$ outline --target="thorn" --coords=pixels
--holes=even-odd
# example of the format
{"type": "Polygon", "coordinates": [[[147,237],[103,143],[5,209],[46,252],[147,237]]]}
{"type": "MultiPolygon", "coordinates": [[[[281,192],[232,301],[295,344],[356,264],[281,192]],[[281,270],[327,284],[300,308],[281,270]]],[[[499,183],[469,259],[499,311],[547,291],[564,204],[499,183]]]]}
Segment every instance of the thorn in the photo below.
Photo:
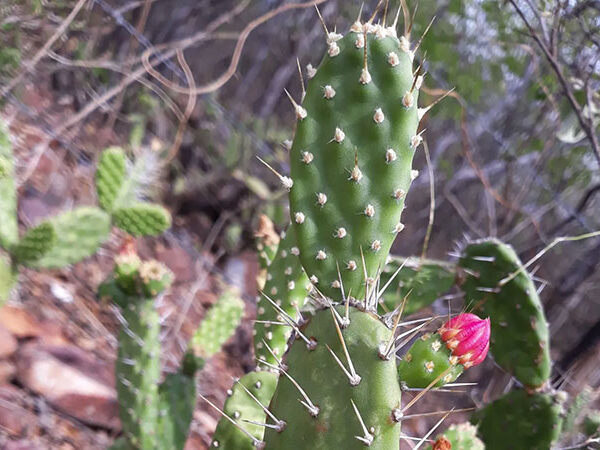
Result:
{"type": "Polygon", "coordinates": [[[247,419],[242,419],[243,422],[253,424],[253,425],[262,427],[269,428],[276,430],[278,432],[282,432],[285,428],[287,424],[284,422],[275,424],[271,424],[263,423],[247,419]]]}
{"type": "Polygon", "coordinates": [[[291,375],[290,375],[282,368],[269,363],[263,360],[261,360],[262,363],[270,367],[277,369],[279,372],[284,374],[294,385],[298,390],[304,399],[304,401],[299,399],[300,403],[304,405],[308,410],[310,415],[316,418],[320,411],[320,408],[312,402],[306,393],[294,379],[291,375]]]}
{"type": "Polygon", "coordinates": [[[383,19],[382,21],[384,29],[386,26],[387,12],[388,12],[389,0],[386,0],[385,3],[384,11],[383,15],[383,19]]]}
{"type": "Polygon", "coordinates": [[[301,67],[298,56],[297,59],[297,66],[302,88],[301,103],[303,102],[306,94],[306,92],[304,80],[301,67]]]}
{"type": "Polygon", "coordinates": [[[350,376],[349,377],[351,386],[355,386],[359,384],[361,380],[361,377],[357,373],[355,369],[350,356],[342,333],[338,323],[334,314],[333,313],[333,308],[329,307],[332,312],[332,315],[338,336],[348,364],[350,371],[350,376]]]}
{"type": "Polygon", "coordinates": [[[402,349],[401,348],[405,345],[412,340],[415,335],[423,328],[428,325],[436,319],[438,317],[434,317],[412,329],[398,335],[395,339],[396,342],[404,337],[408,335],[409,337],[402,342],[402,343],[398,345],[396,350],[402,349]]]}
{"type": "Polygon", "coordinates": [[[424,413],[420,413],[409,415],[403,415],[401,420],[405,420],[420,417],[426,417],[433,416],[441,414],[444,414],[449,413],[447,414],[462,412],[467,412],[475,410],[477,408],[472,407],[470,408],[454,409],[443,411],[437,411],[424,413]]]}
{"type": "Polygon", "coordinates": [[[402,1],[401,1],[394,19],[392,26],[394,30],[396,30],[399,19],[400,13],[402,9],[402,1]]]}
{"type": "Polygon", "coordinates": [[[426,442],[428,438],[439,426],[448,416],[451,412],[448,412],[429,430],[417,444],[414,448],[413,450],[417,450],[426,442]]]}
{"type": "Polygon", "coordinates": [[[329,351],[335,360],[346,376],[349,380],[350,385],[355,386],[359,384],[361,380],[360,377],[356,378],[353,377],[347,370],[334,352],[329,346],[330,345],[326,344],[326,347],[329,351]]]}
{"type": "Polygon", "coordinates": [[[262,291],[260,292],[282,316],[282,317],[294,330],[298,335],[301,338],[305,341],[307,348],[312,351],[316,348],[317,342],[313,339],[308,339],[299,329],[298,325],[292,317],[287,313],[275,302],[262,291]]]}
{"type": "Polygon", "coordinates": [[[419,5],[419,0],[417,0],[415,4],[415,7],[409,21],[408,29],[407,33],[408,37],[412,31],[413,23],[414,25],[416,15],[419,5]]]}
{"type": "Polygon", "coordinates": [[[316,4],[314,5],[320,21],[324,29],[326,36],[329,37],[329,32],[323,18],[317,5],[316,4]]]}
{"type": "Polygon", "coordinates": [[[288,89],[284,89],[284,91],[288,97],[294,108],[296,115],[297,119],[302,120],[307,117],[307,112],[305,108],[304,108],[295,101],[287,90],[288,89]]]}
{"type": "MultiPolygon", "coordinates": [[[[336,265],[338,274],[338,278],[342,295],[342,299],[345,304],[348,304],[348,301],[345,295],[344,286],[343,287],[343,282],[338,262],[336,260],[336,265]]],[[[349,318],[348,315],[348,307],[346,307],[346,311],[344,319],[340,317],[339,320],[340,326],[343,328],[347,328],[350,324],[349,318]]]]}
{"type": "Polygon", "coordinates": [[[290,178],[286,176],[284,176],[280,174],[272,167],[265,161],[258,156],[255,157],[262,163],[277,176],[280,180],[282,184],[288,191],[292,188],[293,184],[293,180],[290,178]]]}
{"type": "Polygon", "coordinates": [[[244,385],[236,378],[234,378],[235,382],[241,386],[245,391],[263,410],[275,423],[275,425],[270,425],[279,432],[283,431],[287,425],[285,421],[277,419],[269,409],[264,405],[247,389],[245,385],[244,385]]]}
{"type": "Polygon", "coordinates": [[[429,23],[424,32],[417,42],[413,51],[415,54],[416,52],[420,46],[424,38],[428,32],[432,25],[436,19],[436,17],[434,16],[429,23]]]}
{"type": "Polygon", "coordinates": [[[251,439],[255,447],[259,447],[264,443],[261,441],[256,439],[253,435],[240,425],[232,418],[226,414],[219,408],[202,394],[198,393],[199,396],[212,407],[219,412],[222,416],[228,420],[237,428],[251,439]]]}
{"type": "MultiPolygon", "coordinates": [[[[437,383],[445,376],[449,373],[453,367],[450,366],[436,377],[429,385],[415,396],[402,410],[402,414],[412,406],[437,383]]],[[[442,420],[445,419],[446,415],[442,420]]]]}
{"type": "Polygon", "coordinates": [[[471,259],[482,262],[495,262],[495,257],[479,256],[472,256],[471,259]]]}
{"type": "Polygon", "coordinates": [[[384,286],[378,293],[377,297],[378,301],[379,301],[389,286],[404,267],[407,261],[407,259],[405,259],[400,266],[394,273],[388,281],[384,286]]]}
{"type": "Polygon", "coordinates": [[[369,431],[365,425],[360,413],[353,400],[351,398],[351,402],[355,413],[361,425],[364,436],[355,436],[355,438],[362,442],[367,446],[371,445],[374,439],[374,437],[369,431]]]}
{"type": "Polygon", "coordinates": [[[418,118],[419,122],[421,121],[425,114],[426,114],[435,106],[455,90],[455,88],[454,87],[449,90],[427,107],[418,109],[418,118]]]}
{"type": "Polygon", "coordinates": [[[384,360],[389,360],[395,341],[396,341],[395,334],[398,327],[401,316],[403,312],[408,295],[404,297],[404,298],[400,307],[400,310],[397,315],[392,330],[390,338],[383,352],[379,351],[379,356],[384,360]]]}

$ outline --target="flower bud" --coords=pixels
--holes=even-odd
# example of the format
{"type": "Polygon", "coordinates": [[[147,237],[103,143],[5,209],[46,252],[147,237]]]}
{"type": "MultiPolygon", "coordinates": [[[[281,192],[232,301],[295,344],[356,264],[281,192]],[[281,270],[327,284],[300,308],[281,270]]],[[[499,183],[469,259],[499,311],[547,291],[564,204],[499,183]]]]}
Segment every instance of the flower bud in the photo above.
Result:
{"type": "Polygon", "coordinates": [[[459,362],[467,369],[481,363],[485,358],[489,349],[490,331],[490,319],[481,319],[476,315],[468,313],[464,313],[456,316],[445,323],[438,331],[447,348],[451,351],[453,356],[457,357],[459,362]]]}

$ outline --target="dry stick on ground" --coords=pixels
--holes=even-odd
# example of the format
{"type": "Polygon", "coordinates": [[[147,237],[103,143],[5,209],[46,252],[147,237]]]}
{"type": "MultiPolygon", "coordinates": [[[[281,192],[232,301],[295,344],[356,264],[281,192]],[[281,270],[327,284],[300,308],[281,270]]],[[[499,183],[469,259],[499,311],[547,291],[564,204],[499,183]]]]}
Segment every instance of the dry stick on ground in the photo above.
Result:
{"type": "Polygon", "coordinates": [[[528,29],[531,36],[541,49],[556,75],[564,93],[575,114],[582,129],[586,135],[592,147],[594,154],[599,166],[600,166],[600,144],[593,125],[592,118],[588,122],[585,118],[581,106],[577,101],[569,84],[563,73],[559,64],[555,56],[529,22],[515,0],[509,0],[528,29]]]}
{"type": "Polygon", "coordinates": [[[4,87],[0,89],[0,98],[4,98],[24,77],[28,73],[34,69],[37,64],[47,53],[52,46],[63,34],[75,18],[85,4],[87,0],[79,0],[69,15],[65,19],[46,43],[34,56],[29,62],[25,63],[25,68],[4,87]]]}

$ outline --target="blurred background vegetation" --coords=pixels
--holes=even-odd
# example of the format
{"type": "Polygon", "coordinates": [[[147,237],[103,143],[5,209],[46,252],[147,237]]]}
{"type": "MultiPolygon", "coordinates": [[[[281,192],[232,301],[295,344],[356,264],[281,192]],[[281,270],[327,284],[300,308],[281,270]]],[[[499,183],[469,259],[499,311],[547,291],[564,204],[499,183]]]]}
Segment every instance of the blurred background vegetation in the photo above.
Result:
{"type": "MultiPolygon", "coordinates": [[[[92,172],[101,149],[118,144],[135,154],[159,154],[166,170],[148,175],[157,197],[171,210],[176,224],[164,239],[165,247],[183,249],[200,268],[191,276],[183,297],[195,295],[200,272],[230,284],[238,284],[249,300],[255,295],[251,272],[255,229],[260,212],[271,216],[281,231],[287,222],[286,197],[277,180],[255,157],[259,156],[285,175],[289,172],[285,141],[293,136],[294,115],[283,89],[299,99],[302,87],[297,66],[318,65],[326,47],[323,30],[312,7],[284,11],[267,19],[262,16],[290,2],[283,0],[2,0],[0,7],[0,112],[10,125],[17,151],[22,223],[30,223],[54,210],[90,199],[92,172]]],[[[427,230],[432,197],[435,215],[427,256],[446,259],[466,240],[495,235],[514,246],[525,262],[558,237],[600,230],[600,2],[592,0],[419,0],[411,33],[416,42],[434,17],[435,21],[419,47],[427,74],[420,101],[422,107],[454,87],[454,91],[431,111],[423,126],[432,164],[428,166],[424,152],[417,154],[416,167],[421,173],[407,199],[406,230],[395,244],[395,254],[420,254],[427,230]]],[[[600,238],[559,245],[534,267],[550,323],[557,380],[576,390],[585,384],[600,386],[600,238]]],[[[328,0],[319,6],[329,29],[346,30],[359,14],[361,1],[328,0]]],[[[83,304],[91,303],[99,274],[62,272],[50,275],[77,286],[83,304]]],[[[41,294],[26,286],[15,301],[36,308],[41,294]]],[[[84,321],[80,326],[90,339],[99,339],[107,330],[84,321]]],[[[363,15],[372,14],[376,0],[365,2],[363,15]]],[[[388,16],[394,17],[399,2],[390,1],[388,16]]],[[[53,283],[28,274],[32,284],[53,283]]],[[[508,381],[498,373],[500,390],[508,381]]],[[[245,355],[242,365],[251,365],[251,356],[245,355]]],[[[233,356],[250,351],[242,345],[233,356]]],[[[199,429],[199,443],[208,431],[199,429]]],[[[95,310],[102,324],[108,320],[95,310]]]]}

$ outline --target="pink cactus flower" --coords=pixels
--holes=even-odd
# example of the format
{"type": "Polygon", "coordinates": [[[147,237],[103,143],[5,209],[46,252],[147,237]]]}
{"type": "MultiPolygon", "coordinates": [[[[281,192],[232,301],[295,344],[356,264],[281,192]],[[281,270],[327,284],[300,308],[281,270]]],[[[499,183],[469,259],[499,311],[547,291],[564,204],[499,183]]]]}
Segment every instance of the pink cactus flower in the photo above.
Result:
{"type": "Polygon", "coordinates": [[[481,363],[485,358],[488,352],[491,328],[490,327],[490,319],[481,319],[476,315],[468,313],[463,313],[454,317],[441,326],[438,332],[447,347],[463,366],[467,369],[481,363]]]}

